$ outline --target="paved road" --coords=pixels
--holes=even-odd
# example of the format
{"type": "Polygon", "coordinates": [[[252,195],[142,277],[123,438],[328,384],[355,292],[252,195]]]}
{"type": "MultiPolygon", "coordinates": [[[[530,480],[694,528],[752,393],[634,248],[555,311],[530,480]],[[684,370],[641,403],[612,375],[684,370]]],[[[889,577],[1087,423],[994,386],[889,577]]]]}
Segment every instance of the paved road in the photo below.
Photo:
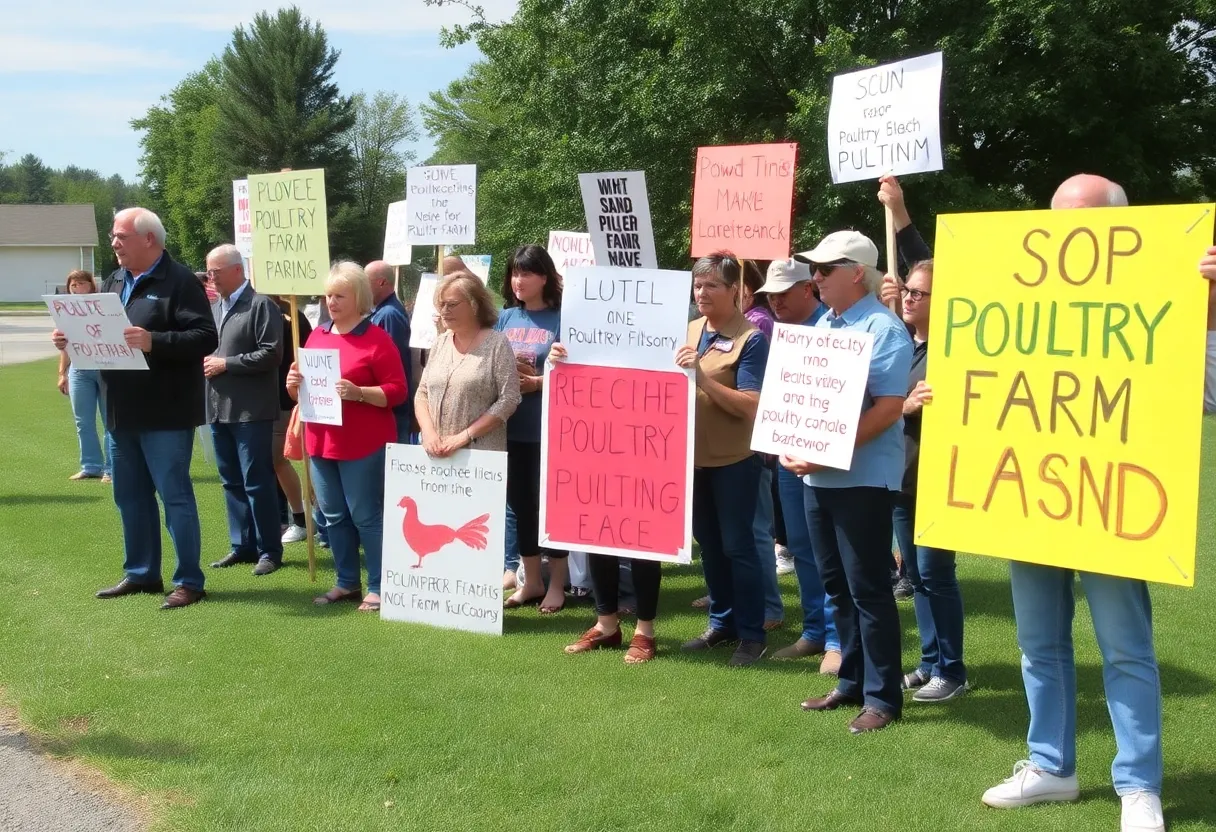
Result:
{"type": "Polygon", "coordinates": [[[33,361],[55,356],[57,352],[50,340],[50,333],[53,328],[52,320],[48,314],[18,315],[0,315],[0,366],[33,361]]]}

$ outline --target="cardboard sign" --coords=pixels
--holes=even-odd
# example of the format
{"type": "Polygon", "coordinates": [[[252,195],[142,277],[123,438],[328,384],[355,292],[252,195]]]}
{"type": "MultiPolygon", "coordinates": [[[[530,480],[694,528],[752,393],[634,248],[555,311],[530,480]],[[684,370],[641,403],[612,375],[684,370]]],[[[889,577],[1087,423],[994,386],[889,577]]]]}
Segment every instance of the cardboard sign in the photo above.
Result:
{"type": "Polygon", "coordinates": [[[249,176],[248,180],[250,210],[252,222],[252,282],[259,293],[283,295],[322,295],[330,265],[328,241],[324,170],[315,169],[249,176]]]}
{"type": "Polygon", "coordinates": [[[1214,205],[939,215],[928,366],[934,398],[923,413],[915,533],[918,544],[1060,567],[1187,586],[1194,584],[1208,283],[1197,274],[1196,262],[1212,241],[1214,205]]]}
{"type": "Polygon", "coordinates": [[[408,204],[405,200],[389,204],[386,223],[383,258],[384,262],[394,266],[410,265],[412,257],[412,244],[408,235],[408,204]]]}
{"type": "Polygon", "coordinates": [[[543,405],[541,543],[543,547],[681,563],[691,562],[692,465],[695,435],[691,427],[695,390],[685,373],[561,364],[546,368],[543,405]]]}
{"type": "Polygon", "coordinates": [[[445,459],[431,459],[420,446],[389,444],[386,456],[381,612],[382,619],[421,623],[445,628],[497,635],[502,635],[502,578],[505,541],[506,453],[464,449],[445,459]]]}
{"type": "Polygon", "coordinates": [[[794,188],[796,143],[737,146],[701,147],[697,152],[692,213],[691,256],[697,258],[719,251],[728,251],[744,259],[788,259],[790,252],[790,229],[794,188]]]}
{"type": "Polygon", "coordinates": [[[126,345],[124,330],[131,325],[119,295],[107,292],[92,294],[42,295],[57,329],[64,333],[68,343],[65,350],[75,368],[85,370],[147,370],[148,366],[143,352],[126,345]]]}
{"type": "Polygon", "coordinates": [[[596,262],[590,233],[551,230],[546,250],[554,262],[558,272],[563,275],[571,266],[595,266],[596,262]]]}
{"type": "Polygon", "coordinates": [[[252,257],[253,248],[252,237],[252,222],[250,210],[248,179],[233,180],[234,230],[234,243],[240,252],[243,259],[248,262],[252,257]]]}
{"type": "Polygon", "coordinates": [[[644,172],[616,172],[612,173],[587,173],[579,175],[580,187],[596,262],[603,265],[630,268],[658,269],[658,265],[644,172]]]}
{"type": "Polygon", "coordinates": [[[473,244],[475,239],[477,172],[476,165],[412,167],[407,171],[407,192],[408,212],[407,235],[413,245],[444,245],[473,244]]]}
{"type": "Polygon", "coordinates": [[[574,267],[565,275],[560,340],[568,352],[568,360],[573,363],[679,372],[674,360],[675,353],[687,338],[688,304],[691,288],[691,272],[596,267],[574,267]]]}
{"type": "Polygon", "coordinates": [[[342,402],[336,390],[336,383],[341,379],[339,351],[335,349],[317,349],[299,348],[298,353],[298,369],[302,377],[298,400],[302,422],[340,426],[342,422],[342,402]]]}
{"type": "Polygon", "coordinates": [[[480,278],[483,283],[488,285],[492,255],[468,255],[462,254],[460,256],[468,270],[480,278]]]}
{"type": "Polygon", "coordinates": [[[942,73],[942,52],[927,55],[834,77],[828,123],[828,150],[832,181],[837,184],[877,178],[887,174],[902,175],[912,173],[937,171],[943,169],[939,113],[940,92],[942,73]]]}
{"type": "Polygon", "coordinates": [[[762,453],[785,455],[833,468],[849,470],[853,455],[855,437],[866,388],[874,336],[867,332],[803,326],[777,323],[774,328],[751,444],[752,449],[762,453]]]}

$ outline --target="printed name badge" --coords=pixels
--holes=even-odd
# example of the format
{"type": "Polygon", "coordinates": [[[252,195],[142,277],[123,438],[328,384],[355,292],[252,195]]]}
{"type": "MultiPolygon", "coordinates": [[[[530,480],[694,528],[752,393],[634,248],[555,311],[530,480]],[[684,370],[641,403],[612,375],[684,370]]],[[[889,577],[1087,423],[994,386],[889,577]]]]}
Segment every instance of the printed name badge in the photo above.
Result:
{"type": "Polygon", "coordinates": [[[733,340],[714,340],[711,345],[713,349],[723,352],[729,353],[733,348],[733,340]]]}

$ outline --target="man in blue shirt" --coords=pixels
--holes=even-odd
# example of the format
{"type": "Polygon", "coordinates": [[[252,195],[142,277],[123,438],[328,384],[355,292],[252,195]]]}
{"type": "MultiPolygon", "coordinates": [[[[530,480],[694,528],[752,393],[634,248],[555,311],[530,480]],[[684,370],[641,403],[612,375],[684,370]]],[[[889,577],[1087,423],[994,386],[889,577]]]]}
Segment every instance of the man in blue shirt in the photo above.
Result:
{"type": "Polygon", "coordinates": [[[409,318],[403,305],[395,293],[394,267],[381,260],[369,262],[365,268],[371,287],[374,305],[370,319],[390,336],[401,357],[410,394],[404,402],[393,410],[397,426],[397,443],[406,444],[412,431],[413,415],[413,386],[410,382],[411,360],[409,345],[411,334],[409,318]]]}
{"type": "Polygon", "coordinates": [[[902,715],[900,625],[889,574],[893,502],[902,485],[904,462],[902,412],[914,346],[904,325],[875,296],[884,275],[877,269],[878,251],[873,242],[856,231],[840,231],[827,236],[814,250],[796,256],[812,265],[822,300],[830,309],[815,325],[819,328],[868,332],[874,340],[851,466],[848,470],[831,469],[787,456],[780,461],[785,468],[805,479],[804,499],[812,546],[825,589],[836,608],[836,622],[842,648],[838,687],[825,696],[804,701],[804,710],[829,711],[854,704],[863,708],[849,727],[855,735],[884,728],[902,715]]]}

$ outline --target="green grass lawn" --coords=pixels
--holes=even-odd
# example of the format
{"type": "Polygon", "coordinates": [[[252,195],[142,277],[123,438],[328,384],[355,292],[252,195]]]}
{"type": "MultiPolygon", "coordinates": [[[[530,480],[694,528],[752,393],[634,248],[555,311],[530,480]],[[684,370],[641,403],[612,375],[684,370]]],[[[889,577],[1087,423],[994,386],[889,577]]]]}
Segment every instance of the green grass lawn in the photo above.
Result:
{"type": "MultiPolygon", "coordinates": [[[[619,651],[569,657],[561,649],[592,621],[585,606],[542,619],[534,608],[510,614],[501,640],[386,622],[353,611],[315,608],[309,599],[333,579],[323,550],[317,586],[308,584],[303,545],[289,547],[289,568],[257,580],[244,568],[208,572],[209,600],[186,610],[162,613],[154,596],[95,601],[93,592],[121,577],[121,533],[108,485],[66,481],[77,466],[69,404],[51,385],[52,365],[44,363],[6,368],[0,376],[0,449],[0,684],[3,698],[55,753],[79,758],[139,795],[150,795],[159,828],[195,830],[737,830],[1118,830],[1119,807],[1108,773],[1115,746],[1102,694],[1099,656],[1084,604],[1077,609],[1081,804],[1004,812],[982,808],[978,797],[1023,758],[1026,716],[1005,563],[973,556],[962,560],[972,694],[945,706],[908,705],[905,721],[880,734],[852,738],[845,727],[852,714],[804,715],[797,703],[831,688],[813,664],[764,663],[748,670],[729,670],[726,654],[681,656],[677,644],[701,631],[705,619],[688,605],[703,590],[696,566],[666,572],[659,621],[660,659],[644,667],[624,667],[619,651]]],[[[1216,827],[1216,589],[1206,561],[1216,545],[1211,509],[1213,465],[1205,466],[1198,589],[1153,587],[1165,697],[1166,813],[1174,831],[1216,827]]],[[[196,452],[195,479],[202,519],[205,563],[228,552],[220,485],[196,452]]],[[[796,637],[797,601],[793,577],[783,578],[789,626],[775,635],[777,645],[796,637]]],[[[911,606],[901,605],[906,665],[917,657],[911,606]]],[[[1216,425],[1208,424],[1204,451],[1210,461],[1216,453],[1216,425]]]]}

